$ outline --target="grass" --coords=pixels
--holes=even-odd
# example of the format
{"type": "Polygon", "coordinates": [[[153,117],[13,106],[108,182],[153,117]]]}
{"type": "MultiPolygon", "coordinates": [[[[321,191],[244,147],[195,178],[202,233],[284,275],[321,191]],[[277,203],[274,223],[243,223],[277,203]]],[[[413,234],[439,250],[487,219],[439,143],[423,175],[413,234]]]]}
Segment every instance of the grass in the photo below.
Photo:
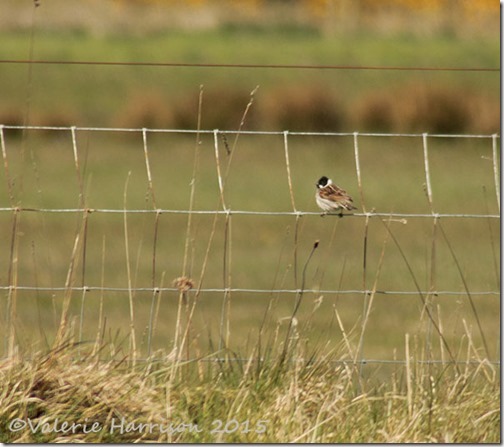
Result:
{"type": "Polygon", "coordinates": [[[413,442],[496,443],[500,441],[499,382],[496,369],[483,360],[473,365],[471,352],[473,348],[471,334],[467,333],[467,363],[456,367],[452,365],[429,365],[417,362],[423,358],[418,349],[418,338],[405,336],[405,365],[392,365],[383,379],[359,376],[348,356],[352,357],[351,344],[330,355],[309,359],[301,346],[302,335],[295,327],[287,352],[289,361],[282,364],[276,338],[263,346],[268,360],[260,363],[253,356],[239,364],[230,354],[221,362],[213,362],[213,356],[190,362],[177,361],[170,355],[161,363],[151,360],[135,366],[112,340],[101,345],[98,338],[92,347],[73,345],[72,338],[45,354],[37,353],[28,361],[15,357],[3,361],[0,367],[2,378],[0,390],[0,439],[4,442],[99,442],[103,443],[146,442],[345,442],[413,442]],[[115,352],[118,358],[106,361],[100,359],[104,351],[115,352]]]}
{"type": "MultiPolygon", "coordinates": [[[[28,131],[22,135],[4,130],[6,155],[0,177],[1,207],[115,209],[118,213],[53,213],[30,211],[0,212],[0,285],[13,287],[2,292],[0,336],[5,340],[0,368],[0,435],[2,442],[125,442],[138,441],[219,442],[500,442],[499,383],[500,322],[499,221],[493,218],[410,218],[388,222],[377,217],[264,216],[235,214],[214,216],[223,199],[231,210],[288,211],[315,211],[314,182],[324,173],[350,192],[360,210],[419,214],[432,212],[426,196],[422,138],[359,136],[361,185],[356,176],[353,137],[288,136],[289,168],[287,172],[283,135],[252,135],[219,139],[219,167],[226,188],[220,192],[213,135],[190,136],[147,133],[150,183],[141,132],[77,132],[74,149],[71,132],[28,131]],[[158,425],[151,431],[111,432],[111,423],[123,419],[129,423],[196,423],[202,432],[162,433],[158,425]],[[8,428],[15,418],[42,424],[97,422],[101,430],[85,434],[82,426],[74,433],[8,428]],[[169,287],[184,275],[195,285],[188,291],[70,291],[68,287],[169,287]],[[299,289],[304,285],[310,292],[199,292],[202,288],[299,289]],[[205,210],[211,214],[144,214],[122,213],[122,209],[205,210]],[[22,285],[38,286],[38,291],[21,290],[22,285]]],[[[129,70],[36,66],[30,101],[33,121],[39,113],[56,121],[64,108],[80,112],[68,124],[105,126],[117,119],[130,126],[145,118],[158,126],[171,119],[159,91],[171,99],[184,90],[192,93],[187,127],[207,127],[217,109],[219,117],[231,106],[216,93],[224,85],[237,87],[239,113],[228,113],[237,128],[253,87],[262,84],[244,121],[253,120],[262,96],[274,98],[273,89],[287,90],[318,81],[322,92],[354,98],[357,92],[408,81],[431,82],[433,74],[339,73],[330,73],[254,72],[254,78],[209,70],[129,70]],[[201,111],[198,115],[198,85],[204,84],[201,111]],[[62,100],[53,108],[56,85],[62,100]],[[89,91],[107,92],[98,97],[89,91]]],[[[371,49],[383,44],[381,63],[408,62],[402,51],[421,51],[417,64],[459,64],[465,58],[451,58],[460,43],[437,37],[439,53],[411,38],[402,42],[361,36],[353,54],[344,39],[257,34],[225,40],[223,34],[151,36],[143,42],[120,39],[103,40],[75,34],[61,48],[53,34],[37,34],[36,57],[58,57],[138,59],[141,54],[161,61],[170,48],[183,59],[199,61],[202,39],[215,57],[253,56],[262,45],[278,48],[279,60],[292,63],[295,50],[304,49],[308,63],[328,63],[328,55],[372,62],[371,49]],[[219,52],[226,40],[229,53],[219,52]]],[[[427,138],[434,211],[441,213],[497,214],[491,139],[427,138]]],[[[25,110],[26,70],[11,66],[1,76],[12,89],[2,91],[2,100],[25,110]]],[[[490,95],[499,90],[485,75],[459,75],[455,82],[490,95]]],[[[22,34],[6,38],[2,57],[19,57],[28,40],[22,34]]],[[[464,54],[476,54],[481,65],[497,61],[491,46],[467,44],[464,54]]],[[[454,75],[439,74],[440,83],[454,75]]]]}
{"type": "MultiPolygon", "coordinates": [[[[339,220],[314,215],[301,217],[277,216],[233,215],[228,225],[224,216],[217,218],[213,234],[214,215],[193,215],[186,274],[207,288],[233,287],[247,289],[294,289],[300,286],[301,270],[315,240],[321,242],[307,269],[306,287],[317,290],[362,290],[364,218],[350,217],[339,220]],[[207,259],[204,276],[200,276],[207,259]]],[[[18,220],[17,275],[18,285],[64,286],[78,228],[82,229],[74,285],[124,287],[130,282],[135,287],[152,287],[168,287],[183,271],[187,215],[127,214],[129,269],[128,275],[123,214],[88,213],[84,247],[83,215],[22,212],[18,220]],[[156,270],[153,271],[154,237],[156,270]]],[[[140,135],[78,133],[85,205],[90,208],[123,210],[125,187],[127,209],[152,209],[140,135]]],[[[362,137],[359,145],[365,207],[381,212],[430,213],[423,186],[425,182],[421,139],[397,139],[362,137]],[[395,173],[384,177],[381,172],[395,173]]],[[[431,138],[429,145],[435,210],[444,213],[497,213],[493,182],[490,140],[458,140],[454,143],[431,138]],[[468,180],[461,185],[459,179],[462,174],[468,180]]],[[[54,138],[33,134],[27,139],[24,163],[17,138],[6,138],[10,176],[17,180],[13,186],[17,204],[36,208],[79,208],[79,184],[75,171],[70,135],[54,138]]],[[[226,184],[225,201],[232,210],[291,211],[282,137],[241,136],[226,184]]],[[[498,297],[476,293],[498,290],[498,222],[494,219],[444,219],[440,220],[475,299],[493,354],[498,348],[499,321],[494,316],[499,307],[498,297]]],[[[292,186],[297,210],[316,211],[312,187],[321,172],[334,172],[335,181],[350,191],[361,208],[354,170],[352,137],[325,138],[291,137],[289,145],[292,186]]],[[[434,262],[432,256],[433,219],[411,218],[406,223],[392,222],[390,228],[407,256],[422,290],[434,289],[463,292],[464,286],[448,247],[438,230],[434,262]]],[[[192,175],[194,140],[169,135],[157,136],[148,136],[150,166],[157,208],[188,210],[192,175]]],[[[415,295],[376,295],[365,345],[365,356],[388,358],[402,346],[404,333],[414,327],[422,333],[424,329],[421,303],[415,295]]],[[[269,302],[274,302],[272,326],[289,315],[296,298],[293,294],[261,294],[238,292],[231,295],[230,322],[233,349],[247,352],[247,340],[255,336],[269,302]]],[[[314,293],[306,296],[298,317],[302,321],[312,318],[307,338],[316,341],[328,330],[330,349],[340,341],[332,308],[336,304],[346,328],[355,326],[361,317],[364,296],[358,293],[343,295],[314,293]],[[322,303],[312,316],[312,311],[319,299],[322,303]]],[[[54,333],[60,321],[50,316],[60,312],[64,293],[38,292],[36,306],[19,306],[18,338],[25,347],[54,333]]],[[[85,295],[83,340],[94,336],[102,299],[108,327],[125,335],[129,313],[125,292],[89,292],[85,295]]],[[[194,209],[213,211],[220,205],[212,136],[204,137],[199,148],[199,165],[195,184],[194,209]]],[[[199,296],[195,316],[199,350],[211,349],[208,339],[219,340],[222,293],[212,291],[199,296]]],[[[415,291],[415,284],[399,251],[389,241],[379,275],[378,290],[415,291]]],[[[456,343],[463,334],[462,317],[477,329],[465,296],[432,296],[433,306],[439,306],[450,342],[456,343]]],[[[164,292],[160,298],[159,319],[153,341],[154,349],[168,347],[177,317],[177,292],[164,292]]],[[[378,218],[373,218],[367,227],[366,288],[371,287],[378,270],[380,255],[387,232],[378,218]]],[[[145,355],[151,303],[151,292],[140,292],[134,296],[136,334],[145,355]]],[[[3,272],[8,272],[11,260],[7,248],[0,260],[3,272]]],[[[71,306],[72,314],[80,315],[81,297],[74,295],[71,306]]],[[[12,228],[12,213],[1,214],[3,228],[12,228]]],[[[1,246],[11,247],[11,231],[2,232],[1,246]]],[[[32,292],[18,291],[20,303],[31,299],[32,292]]],[[[2,189],[2,203],[8,203],[7,188],[2,189]]],[[[228,161],[222,146],[223,164],[228,161]]]]}

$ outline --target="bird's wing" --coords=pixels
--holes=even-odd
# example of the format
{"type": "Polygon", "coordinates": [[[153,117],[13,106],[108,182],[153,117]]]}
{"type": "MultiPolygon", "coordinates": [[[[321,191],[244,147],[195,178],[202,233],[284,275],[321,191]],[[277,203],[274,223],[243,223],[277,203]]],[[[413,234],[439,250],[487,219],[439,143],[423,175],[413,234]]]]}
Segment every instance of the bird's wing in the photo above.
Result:
{"type": "Polygon", "coordinates": [[[320,195],[322,198],[330,200],[336,202],[343,202],[348,201],[353,202],[352,198],[348,194],[344,189],[332,184],[325,187],[320,190],[320,195]]]}

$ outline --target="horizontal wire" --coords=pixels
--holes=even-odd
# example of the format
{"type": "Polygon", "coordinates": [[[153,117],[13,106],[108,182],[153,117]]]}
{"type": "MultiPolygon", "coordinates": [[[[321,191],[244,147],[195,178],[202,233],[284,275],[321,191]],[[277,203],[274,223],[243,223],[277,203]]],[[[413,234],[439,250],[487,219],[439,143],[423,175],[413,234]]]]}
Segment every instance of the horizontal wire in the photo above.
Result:
{"type": "MultiPolygon", "coordinates": [[[[331,359],[323,361],[331,364],[338,365],[367,365],[375,364],[406,365],[406,363],[421,365],[435,365],[439,364],[444,365],[489,365],[500,366],[502,362],[493,360],[485,359],[481,361],[477,360],[459,360],[453,361],[439,359],[423,360],[411,360],[409,361],[397,359],[361,359],[357,360],[345,359],[331,359]]],[[[147,358],[135,358],[135,362],[140,363],[173,363],[184,364],[201,362],[210,363],[241,363],[258,362],[269,363],[277,359],[253,358],[244,358],[230,357],[226,358],[210,356],[211,357],[181,359],[176,362],[172,361],[167,356],[164,358],[155,357],[147,358]]],[[[317,361],[310,361],[302,359],[289,359],[288,362],[293,363],[307,363],[316,364],[317,361]]],[[[24,357],[23,360],[30,361],[32,357],[24,357]]],[[[99,361],[105,362],[109,362],[109,359],[99,359],[99,361]]],[[[8,357],[1,357],[0,360],[8,360],[8,357]]],[[[111,361],[125,362],[125,359],[111,361]]],[[[78,357],[75,361],[82,361],[78,357]]],[[[95,343],[90,341],[89,343],[95,343]]]]}
{"type": "MultiPolygon", "coordinates": [[[[464,361],[465,360],[450,361],[438,359],[426,360],[415,360],[407,362],[406,360],[380,359],[371,359],[349,360],[339,359],[341,360],[328,360],[326,361],[332,364],[352,365],[381,364],[387,364],[404,365],[408,363],[427,365],[439,364],[448,365],[452,364],[463,365],[478,365],[485,364],[500,365],[501,361],[491,361],[487,359],[483,361],[474,360],[464,361]]],[[[221,363],[232,362],[238,363],[259,362],[257,361],[265,362],[265,359],[235,358],[194,358],[186,360],[181,360],[182,363],[209,362],[221,363]]],[[[135,359],[135,361],[144,363],[151,362],[159,363],[167,360],[163,359],[151,359],[141,358],[139,359],[135,359]]],[[[291,359],[290,362],[295,363],[308,363],[307,359],[291,359]]],[[[316,364],[316,362],[310,362],[316,364]]]]}
{"type": "MultiPolygon", "coordinates": [[[[254,215],[277,216],[322,216],[321,212],[301,211],[268,211],[234,210],[230,209],[224,210],[181,210],[159,209],[126,209],[78,208],[63,208],[59,209],[53,208],[13,207],[0,207],[0,212],[29,212],[52,213],[85,213],[126,214],[189,214],[212,215],[254,215]]],[[[365,212],[367,213],[337,214],[323,214],[324,217],[374,217],[397,218],[433,218],[437,219],[446,218],[500,218],[499,214],[468,214],[446,213],[389,213],[365,212]]]]}
{"type": "MultiPolygon", "coordinates": [[[[215,129],[221,134],[241,134],[245,135],[282,136],[287,132],[289,136],[325,136],[354,137],[355,135],[365,137],[398,137],[421,138],[427,137],[434,138],[481,138],[486,139],[499,138],[499,134],[440,134],[418,133],[388,133],[366,132],[324,132],[302,131],[259,131],[249,130],[225,130],[215,129]]],[[[216,130],[178,129],[144,128],[119,128],[115,127],[63,126],[23,125],[16,125],[0,124],[0,129],[13,130],[23,130],[74,131],[101,132],[140,132],[163,133],[192,134],[214,134],[216,130]]]]}
{"type": "MultiPolygon", "coordinates": [[[[149,292],[153,293],[168,292],[179,292],[179,288],[169,287],[131,287],[133,288],[121,287],[87,286],[71,286],[73,287],[59,286],[44,287],[36,286],[9,285],[5,286],[0,286],[0,290],[34,291],[43,292],[59,292],[63,291],[86,292],[120,292],[124,293],[129,292],[149,292]]],[[[198,291],[205,293],[243,293],[266,294],[282,293],[289,294],[307,293],[322,294],[340,294],[344,295],[359,294],[372,294],[373,290],[330,290],[308,289],[263,289],[241,288],[203,288],[198,291]]],[[[464,291],[449,291],[445,290],[435,291],[406,291],[376,290],[374,293],[382,295],[418,295],[418,294],[439,296],[443,295],[450,296],[462,296],[468,293],[464,291]]],[[[500,291],[473,291],[470,295],[491,295],[500,296],[500,291]]]]}
{"type": "Polygon", "coordinates": [[[249,69],[303,69],[326,70],[358,70],[381,71],[416,71],[479,72],[499,72],[500,68],[480,67],[446,67],[406,66],[342,65],[300,64],[257,64],[225,63],[196,63],[174,62],[108,61],[89,61],[82,60],[78,61],[58,60],[34,60],[12,59],[0,59],[0,64],[27,64],[50,65],[79,65],[102,66],[126,66],[149,67],[211,68],[226,68],[249,69]]]}

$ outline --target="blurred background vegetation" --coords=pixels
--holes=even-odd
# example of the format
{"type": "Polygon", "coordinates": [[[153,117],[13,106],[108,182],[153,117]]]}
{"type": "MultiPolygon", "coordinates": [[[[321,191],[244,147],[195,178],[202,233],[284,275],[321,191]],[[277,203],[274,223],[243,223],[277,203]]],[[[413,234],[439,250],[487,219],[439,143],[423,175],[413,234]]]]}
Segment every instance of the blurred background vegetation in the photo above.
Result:
{"type": "MultiPolygon", "coordinates": [[[[62,0],[40,1],[37,9],[31,0],[3,0],[0,6],[1,59],[34,59],[66,61],[163,62],[201,63],[268,64],[499,68],[499,3],[494,0],[249,0],[241,1],[113,0],[73,2],[62,0]]],[[[248,129],[415,131],[446,132],[497,132],[499,128],[499,86],[497,73],[479,72],[473,73],[384,71],[236,69],[36,65],[29,70],[23,65],[3,65],[2,75],[3,87],[0,93],[0,121],[11,124],[24,123],[28,104],[31,124],[195,128],[199,86],[203,84],[212,110],[204,110],[203,128],[236,129],[250,90],[260,85],[255,105],[246,123],[248,129]]]]}

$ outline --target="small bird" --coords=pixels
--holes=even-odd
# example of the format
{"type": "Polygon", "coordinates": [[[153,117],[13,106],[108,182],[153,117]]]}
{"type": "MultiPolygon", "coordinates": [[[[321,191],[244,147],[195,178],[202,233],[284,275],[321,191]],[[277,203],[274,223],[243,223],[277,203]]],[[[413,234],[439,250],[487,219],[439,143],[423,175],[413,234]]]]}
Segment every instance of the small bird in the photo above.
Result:
{"type": "Polygon", "coordinates": [[[334,210],[340,210],[340,216],[342,216],[344,210],[350,211],[357,208],[353,205],[353,200],[349,194],[344,190],[332,183],[331,179],[323,175],[316,184],[317,188],[316,199],[317,204],[326,214],[334,210]]]}

